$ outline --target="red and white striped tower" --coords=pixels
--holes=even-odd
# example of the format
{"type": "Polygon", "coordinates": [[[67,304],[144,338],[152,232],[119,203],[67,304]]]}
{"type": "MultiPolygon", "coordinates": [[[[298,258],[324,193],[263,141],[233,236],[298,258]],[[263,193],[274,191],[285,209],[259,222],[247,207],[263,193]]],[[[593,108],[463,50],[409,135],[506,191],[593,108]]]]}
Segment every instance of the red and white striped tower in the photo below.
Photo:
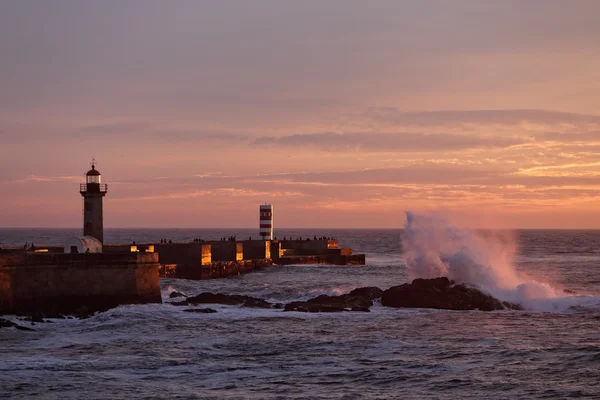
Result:
{"type": "Polygon", "coordinates": [[[260,235],[263,240],[273,240],[273,206],[269,204],[260,205],[260,235]]]}

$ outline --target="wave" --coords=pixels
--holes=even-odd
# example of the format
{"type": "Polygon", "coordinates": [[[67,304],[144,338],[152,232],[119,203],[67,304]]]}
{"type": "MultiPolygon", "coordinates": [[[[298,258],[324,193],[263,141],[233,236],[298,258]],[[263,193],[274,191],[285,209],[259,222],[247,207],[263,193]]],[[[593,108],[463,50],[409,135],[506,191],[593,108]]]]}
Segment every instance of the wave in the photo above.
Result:
{"type": "Polygon", "coordinates": [[[402,238],[403,254],[403,261],[406,266],[409,279],[445,276],[456,282],[471,285],[501,300],[521,304],[526,310],[557,312],[590,308],[600,308],[600,296],[588,295],[570,295],[548,283],[521,274],[515,269],[514,260],[517,250],[516,241],[513,236],[505,232],[479,232],[458,226],[437,215],[425,215],[407,211],[407,220],[402,238]]]}

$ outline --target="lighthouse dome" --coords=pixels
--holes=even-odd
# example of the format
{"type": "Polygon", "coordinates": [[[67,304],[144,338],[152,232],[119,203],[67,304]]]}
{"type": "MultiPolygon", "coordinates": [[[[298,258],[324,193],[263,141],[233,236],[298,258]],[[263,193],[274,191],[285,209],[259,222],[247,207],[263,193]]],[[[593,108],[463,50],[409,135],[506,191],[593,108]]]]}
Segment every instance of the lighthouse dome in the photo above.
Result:
{"type": "Polygon", "coordinates": [[[91,167],[91,168],[86,174],[86,176],[97,176],[101,175],[99,171],[95,169],[95,165],[93,163],[91,167]]]}

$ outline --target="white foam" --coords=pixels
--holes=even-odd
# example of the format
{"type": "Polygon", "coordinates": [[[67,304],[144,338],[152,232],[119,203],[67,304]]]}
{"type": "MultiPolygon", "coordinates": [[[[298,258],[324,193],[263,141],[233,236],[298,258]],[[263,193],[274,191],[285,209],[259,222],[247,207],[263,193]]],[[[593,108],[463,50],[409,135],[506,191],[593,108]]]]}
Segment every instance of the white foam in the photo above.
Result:
{"type": "Polygon", "coordinates": [[[471,284],[501,300],[519,303],[529,310],[536,311],[565,311],[576,307],[593,308],[600,307],[600,296],[566,296],[550,284],[523,276],[517,272],[514,266],[514,260],[516,252],[516,243],[512,237],[505,235],[501,236],[491,233],[483,234],[450,223],[440,216],[429,216],[407,212],[407,220],[402,238],[403,250],[403,260],[406,266],[409,279],[445,276],[457,283],[471,284]]]}

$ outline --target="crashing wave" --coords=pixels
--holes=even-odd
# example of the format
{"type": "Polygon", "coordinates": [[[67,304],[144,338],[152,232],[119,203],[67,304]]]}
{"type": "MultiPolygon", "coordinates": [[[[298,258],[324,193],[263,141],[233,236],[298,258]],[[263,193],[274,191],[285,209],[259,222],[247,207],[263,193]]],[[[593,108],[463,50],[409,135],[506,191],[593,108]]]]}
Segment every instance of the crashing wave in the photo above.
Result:
{"type": "Polygon", "coordinates": [[[600,296],[581,296],[573,295],[565,296],[565,292],[554,287],[550,284],[523,276],[514,268],[514,259],[517,247],[515,241],[510,237],[489,232],[483,233],[456,226],[441,217],[407,212],[407,220],[402,238],[403,258],[409,279],[424,278],[433,278],[444,276],[458,283],[471,285],[503,301],[521,304],[525,309],[535,311],[563,311],[576,308],[600,308],[600,296]]]}

